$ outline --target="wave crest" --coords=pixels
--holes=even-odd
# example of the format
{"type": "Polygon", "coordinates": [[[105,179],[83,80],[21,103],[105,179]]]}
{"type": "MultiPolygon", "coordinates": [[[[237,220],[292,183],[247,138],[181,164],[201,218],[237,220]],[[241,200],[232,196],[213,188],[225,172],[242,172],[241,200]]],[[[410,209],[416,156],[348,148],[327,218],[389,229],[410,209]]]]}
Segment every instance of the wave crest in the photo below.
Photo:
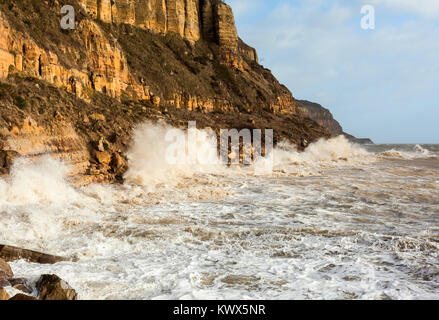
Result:
{"type": "Polygon", "coordinates": [[[274,151],[275,163],[277,166],[285,164],[315,164],[331,162],[341,162],[364,161],[370,159],[371,155],[370,153],[360,146],[350,142],[343,136],[338,136],[338,137],[327,139],[321,139],[309,145],[305,151],[301,152],[298,151],[295,146],[285,142],[278,144],[274,151]]]}
{"type": "Polygon", "coordinates": [[[155,124],[148,122],[138,127],[135,131],[133,137],[133,143],[127,154],[129,162],[129,169],[124,177],[128,183],[133,184],[141,185],[152,189],[161,184],[174,185],[178,183],[179,179],[191,176],[198,173],[204,173],[215,172],[221,168],[217,153],[216,138],[209,135],[206,131],[194,129],[188,129],[193,131],[194,139],[196,154],[192,154],[190,142],[187,141],[185,132],[181,130],[176,129],[164,124],[155,124]]]}

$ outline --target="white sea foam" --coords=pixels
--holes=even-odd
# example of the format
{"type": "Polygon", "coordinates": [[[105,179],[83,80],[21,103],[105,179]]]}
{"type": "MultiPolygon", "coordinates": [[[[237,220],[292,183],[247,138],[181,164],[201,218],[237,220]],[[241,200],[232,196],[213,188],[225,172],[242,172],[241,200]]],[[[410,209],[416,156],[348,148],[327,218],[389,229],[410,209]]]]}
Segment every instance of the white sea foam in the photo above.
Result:
{"type": "Polygon", "coordinates": [[[89,221],[96,214],[94,210],[101,204],[97,199],[87,196],[71,185],[67,175],[69,169],[66,165],[48,156],[32,161],[25,158],[20,158],[15,161],[8,178],[0,179],[0,242],[6,242],[13,245],[24,245],[35,249],[44,248],[52,241],[57,239],[64,232],[65,228],[83,221],[89,221]]]}
{"type": "Polygon", "coordinates": [[[296,146],[284,141],[278,144],[273,150],[274,166],[275,174],[284,174],[301,177],[314,176],[319,176],[323,174],[325,169],[340,167],[352,166],[371,163],[376,160],[375,156],[367,151],[359,145],[354,144],[350,142],[343,136],[339,136],[331,139],[321,139],[309,145],[305,151],[301,152],[297,150],[296,146]]]}
{"type": "Polygon", "coordinates": [[[422,155],[422,156],[426,156],[427,157],[431,156],[431,152],[428,150],[424,148],[418,144],[414,147],[414,148],[416,152],[422,155]]]}
{"type": "Polygon", "coordinates": [[[360,146],[350,142],[343,136],[339,136],[331,139],[321,139],[316,142],[309,145],[304,152],[299,152],[294,146],[284,142],[280,143],[275,150],[275,164],[280,165],[286,163],[301,163],[312,164],[325,162],[354,161],[364,161],[370,159],[370,154],[360,146]]]}
{"type": "Polygon", "coordinates": [[[276,177],[271,175],[255,176],[250,169],[211,167],[201,168],[185,164],[173,169],[161,159],[167,145],[163,143],[168,127],[147,126],[138,130],[130,154],[131,171],[127,174],[128,182],[122,186],[89,186],[75,189],[69,185],[64,164],[49,158],[34,162],[20,160],[14,164],[10,178],[0,180],[0,242],[79,259],[75,262],[64,262],[53,265],[38,265],[20,261],[11,263],[16,276],[28,278],[35,282],[41,273],[56,273],[71,284],[78,292],[81,299],[308,299],[385,299],[437,298],[439,249],[435,238],[439,229],[437,222],[439,172],[429,167],[424,170],[417,166],[416,177],[410,164],[395,169],[394,162],[383,159],[379,162],[374,154],[339,137],[317,142],[301,153],[289,144],[281,144],[274,151],[276,169],[293,173],[294,168],[310,173],[276,177]]]}
{"type": "Polygon", "coordinates": [[[194,137],[190,143],[186,137],[186,133],[162,124],[155,124],[147,122],[136,129],[134,133],[133,144],[128,153],[129,165],[129,169],[125,176],[128,183],[137,184],[152,188],[160,184],[175,185],[181,178],[188,177],[197,173],[214,172],[221,168],[217,153],[216,139],[210,136],[204,131],[195,129],[193,133],[194,137]],[[191,143],[195,143],[196,154],[191,154],[191,143]]]}
{"type": "Polygon", "coordinates": [[[428,158],[434,156],[434,154],[430,151],[424,148],[420,145],[415,145],[412,150],[405,150],[407,149],[402,150],[398,149],[398,150],[393,148],[379,153],[377,157],[384,158],[393,158],[410,160],[417,159],[428,158]]]}
{"type": "Polygon", "coordinates": [[[24,158],[20,158],[14,163],[9,179],[0,179],[0,202],[7,203],[13,205],[29,205],[43,203],[49,204],[64,203],[73,199],[76,193],[74,189],[66,182],[66,175],[68,171],[68,167],[50,157],[44,157],[34,162],[24,158]]]}

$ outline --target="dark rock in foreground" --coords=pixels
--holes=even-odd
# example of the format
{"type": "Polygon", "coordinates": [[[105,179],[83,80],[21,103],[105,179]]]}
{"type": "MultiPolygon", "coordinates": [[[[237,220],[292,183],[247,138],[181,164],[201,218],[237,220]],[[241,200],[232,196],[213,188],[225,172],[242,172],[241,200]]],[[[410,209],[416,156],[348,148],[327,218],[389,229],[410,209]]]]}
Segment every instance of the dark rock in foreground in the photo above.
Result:
{"type": "Polygon", "coordinates": [[[22,278],[12,278],[8,280],[11,286],[18,290],[19,290],[28,294],[31,294],[33,291],[31,287],[31,286],[26,279],[22,278]]]}
{"type": "Polygon", "coordinates": [[[17,294],[13,297],[8,300],[11,300],[23,301],[34,300],[38,300],[37,298],[23,294],[19,293],[20,294],[17,294]]]}
{"type": "Polygon", "coordinates": [[[22,259],[26,260],[29,262],[44,264],[52,264],[63,261],[67,261],[68,259],[54,255],[46,254],[35,251],[20,248],[6,245],[0,245],[0,259],[3,259],[8,262],[14,261],[22,259]]]}
{"type": "MultiPolygon", "coordinates": [[[[21,278],[12,278],[14,275],[11,268],[7,262],[0,258],[0,300],[39,300],[35,297],[26,295],[27,294],[32,294],[34,291],[28,280],[21,278]],[[12,287],[23,292],[18,294],[11,298],[5,288],[12,287]]],[[[39,295],[40,300],[77,300],[77,293],[69,284],[57,276],[58,275],[42,275],[36,285],[39,295]]],[[[43,261],[48,261],[47,259],[43,259],[43,261]]]]}
{"type": "Polygon", "coordinates": [[[0,280],[3,279],[7,279],[13,277],[13,272],[11,268],[7,263],[6,261],[1,258],[0,259],[0,280]]]}
{"type": "Polygon", "coordinates": [[[6,300],[10,300],[8,299],[10,298],[8,294],[4,288],[0,288],[0,301],[6,300]]]}
{"type": "Polygon", "coordinates": [[[37,283],[37,287],[39,294],[40,300],[77,300],[77,294],[75,290],[66,282],[57,276],[55,275],[42,275],[37,283]]]}

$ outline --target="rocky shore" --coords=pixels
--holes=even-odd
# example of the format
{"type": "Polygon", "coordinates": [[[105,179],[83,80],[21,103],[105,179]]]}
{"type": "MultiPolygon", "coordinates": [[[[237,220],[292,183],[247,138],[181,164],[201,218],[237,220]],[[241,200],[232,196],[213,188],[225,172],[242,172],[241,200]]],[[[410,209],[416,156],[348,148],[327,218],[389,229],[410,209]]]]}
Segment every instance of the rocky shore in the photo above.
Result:
{"type": "Polygon", "coordinates": [[[14,277],[14,273],[8,262],[23,259],[29,262],[45,264],[53,264],[67,259],[60,257],[6,245],[0,245],[0,300],[77,300],[77,293],[70,285],[56,275],[45,274],[40,276],[39,280],[34,284],[28,279],[14,277]]]}
{"type": "Polygon", "coordinates": [[[299,113],[292,93],[275,78],[270,71],[259,64],[256,50],[244,43],[238,36],[231,7],[219,0],[169,0],[163,1],[141,0],[100,1],[92,0],[52,0],[38,1],[24,0],[19,2],[7,0],[0,5],[0,175],[9,173],[14,158],[21,157],[33,158],[50,155],[67,163],[72,167],[71,175],[78,184],[109,182],[121,182],[127,167],[126,152],[130,144],[133,128],[145,121],[163,121],[173,126],[185,128],[188,121],[196,121],[199,128],[210,127],[217,131],[223,128],[273,129],[275,142],[286,139],[294,143],[301,149],[319,138],[331,136],[331,132],[308,116],[299,113]],[[68,4],[76,8],[75,30],[61,30],[60,23],[62,6],[68,4]]]}
{"type": "MultiPolygon", "coordinates": [[[[51,0],[13,0],[0,2],[0,179],[7,179],[16,158],[37,159],[48,155],[69,165],[71,180],[78,185],[94,183],[121,183],[128,168],[127,151],[131,144],[133,130],[144,121],[163,122],[178,128],[187,128],[188,121],[196,121],[198,128],[210,127],[218,133],[220,129],[274,129],[274,143],[288,139],[301,151],[314,141],[336,135],[333,124],[300,107],[290,91],[275,78],[270,70],[259,64],[257,51],[245,43],[238,35],[231,6],[219,0],[51,0]],[[61,9],[65,4],[75,7],[75,30],[60,29],[61,9]]],[[[71,300],[78,298],[75,291],[57,275],[43,275],[36,283],[16,278],[7,262],[22,259],[36,263],[58,263],[64,258],[0,244],[0,300],[56,299],[71,300]]]]}

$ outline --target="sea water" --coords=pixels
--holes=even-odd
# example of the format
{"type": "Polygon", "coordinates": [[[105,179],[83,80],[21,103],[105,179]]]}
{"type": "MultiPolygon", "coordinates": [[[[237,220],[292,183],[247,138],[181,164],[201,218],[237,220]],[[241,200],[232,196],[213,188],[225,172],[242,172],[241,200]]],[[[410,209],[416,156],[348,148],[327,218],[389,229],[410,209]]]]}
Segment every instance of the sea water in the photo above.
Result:
{"type": "Polygon", "coordinates": [[[23,159],[16,162],[10,177],[0,180],[0,243],[37,250],[70,258],[76,262],[63,262],[52,265],[42,265],[19,261],[11,263],[16,277],[25,277],[34,282],[44,273],[56,273],[78,291],[79,299],[439,299],[439,145],[381,145],[361,147],[350,143],[343,137],[317,141],[302,154],[287,143],[281,143],[274,151],[274,170],[272,174],[256,175],[250,167],[226,168],[216,164],[208,168],[192,166],[170,168],[151,152],[165,149],[159,144],[164,133],[163,128],[143,128],[129,153],[130,168],[124,185],[91,185],[84,187],[73,187],[67,177],[68,166],[48,157],[35,162],[23,159]]]}

